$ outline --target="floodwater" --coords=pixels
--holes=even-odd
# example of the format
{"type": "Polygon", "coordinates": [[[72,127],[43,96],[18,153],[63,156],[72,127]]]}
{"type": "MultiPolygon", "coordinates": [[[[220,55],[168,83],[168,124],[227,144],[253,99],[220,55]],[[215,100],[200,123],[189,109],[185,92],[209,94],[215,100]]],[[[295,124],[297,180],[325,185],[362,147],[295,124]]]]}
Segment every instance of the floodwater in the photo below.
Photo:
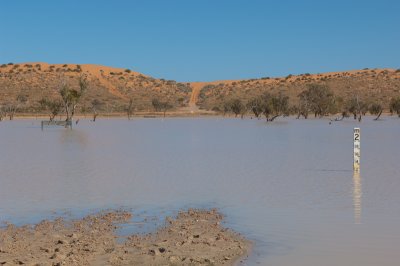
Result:
{"type": "Polygon", "coordinates": [[[227,217],[227,225],[255,241],[254,251],[245,265],[375,265],[400,265],[400,118],[384,117],[381,122],[367,118],[361,123],[350,120],[329,124],[327,120],[298,120],[287,118],[268,124],[261,120],[210,118],[135,119],[130,121],[122,119],[99,120],[95,123],[83,120],[72,130],[61,128],[46,128],[42,132],[38,120],[5,121],[0,123],[0,221],[6,220],[21,224],[38,221],[56,213],[68,212],[77,215],[94,210],[121,206],[142,212],[147,211],[161,215],[190,207],[218,207],[227,217]],[[352,171],[353,127],[361,127],[361,170],[359,176],[352,171]]]}

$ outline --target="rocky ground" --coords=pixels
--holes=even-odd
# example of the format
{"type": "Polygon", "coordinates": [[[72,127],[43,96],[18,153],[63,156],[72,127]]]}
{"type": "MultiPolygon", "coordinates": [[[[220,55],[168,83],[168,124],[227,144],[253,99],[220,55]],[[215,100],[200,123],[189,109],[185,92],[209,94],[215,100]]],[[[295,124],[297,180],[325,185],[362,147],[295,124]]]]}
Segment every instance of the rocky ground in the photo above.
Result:
{"type": "Polygon", "coordinates": [[[241,261],[250,251],[251,243],[238,234],[221,226],[222,215],[215,210],[195,210],[191,209],[185,212],[180,212],[176,218],[167,217],[164,226],[152,233],[127,236],[122,242],[116,234],[116,229],[122,224],[131,220],[132,216],[131,212],[121,211],[102,212],[95,215],[90,215],[78,220],[67,221],[61,218],[50,221],[46,220],[34,225],[28,225],[19,227],[12,224],[7,224],[0,228],[0,265],[156,265],[232,265],[241,261]]]}

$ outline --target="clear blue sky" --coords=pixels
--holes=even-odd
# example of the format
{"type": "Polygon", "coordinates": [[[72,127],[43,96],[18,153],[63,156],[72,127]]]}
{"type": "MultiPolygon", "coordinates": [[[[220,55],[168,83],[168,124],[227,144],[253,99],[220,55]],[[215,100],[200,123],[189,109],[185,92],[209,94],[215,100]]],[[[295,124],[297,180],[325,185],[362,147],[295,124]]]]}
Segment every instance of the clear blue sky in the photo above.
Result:
{"type": "Polygon", "coordinates": [[[381,67],[400,68],[400,0],[335,0],[275,1],[196,0],[89,1],[67,0],[63,1],[1,0],[0,5],[0,63],[36,61],[55,63],[89,63],[128,68],[156,77],[184,81],[205,81],[223,79],[237,79],[294,74],[381,67]]]}

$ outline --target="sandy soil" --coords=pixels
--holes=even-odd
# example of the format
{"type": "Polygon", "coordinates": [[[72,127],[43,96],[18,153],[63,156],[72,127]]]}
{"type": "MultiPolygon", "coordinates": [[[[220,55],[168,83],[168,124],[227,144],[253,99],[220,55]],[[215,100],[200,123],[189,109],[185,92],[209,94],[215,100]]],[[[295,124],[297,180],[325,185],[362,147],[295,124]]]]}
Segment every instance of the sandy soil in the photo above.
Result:
{"type": "Polygon", "coordinates": [[[0,265],[143,265],[234,265],[250,253],[251,243],[238,234],[221,226],[222,216],[215,210],[191,210],[180,212],[176,218],[167,217],[165,225],[154,232],[144,235],[132,235],[121,241],[117,241],[116,230],[119,224],[129,221],[133,217],[131,213],[124,211],[113,211],[90,215],[79,220],[67,221],[59,218],[52,221],[46,220],[34,225],[29,225],[18,227],[12,224],[8,224],[0,229],[0,265]]]}

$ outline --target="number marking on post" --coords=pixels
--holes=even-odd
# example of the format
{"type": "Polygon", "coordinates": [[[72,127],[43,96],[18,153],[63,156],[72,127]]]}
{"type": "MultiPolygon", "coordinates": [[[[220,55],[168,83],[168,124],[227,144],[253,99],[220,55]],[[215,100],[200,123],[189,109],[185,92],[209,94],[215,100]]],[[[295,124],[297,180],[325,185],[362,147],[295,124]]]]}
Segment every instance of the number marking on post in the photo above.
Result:
{"type": "Polygon", "coordinates": [[[354,128],[353,135],[353,170],[357,172],[360,170],[360,128],[354,128]]]}

